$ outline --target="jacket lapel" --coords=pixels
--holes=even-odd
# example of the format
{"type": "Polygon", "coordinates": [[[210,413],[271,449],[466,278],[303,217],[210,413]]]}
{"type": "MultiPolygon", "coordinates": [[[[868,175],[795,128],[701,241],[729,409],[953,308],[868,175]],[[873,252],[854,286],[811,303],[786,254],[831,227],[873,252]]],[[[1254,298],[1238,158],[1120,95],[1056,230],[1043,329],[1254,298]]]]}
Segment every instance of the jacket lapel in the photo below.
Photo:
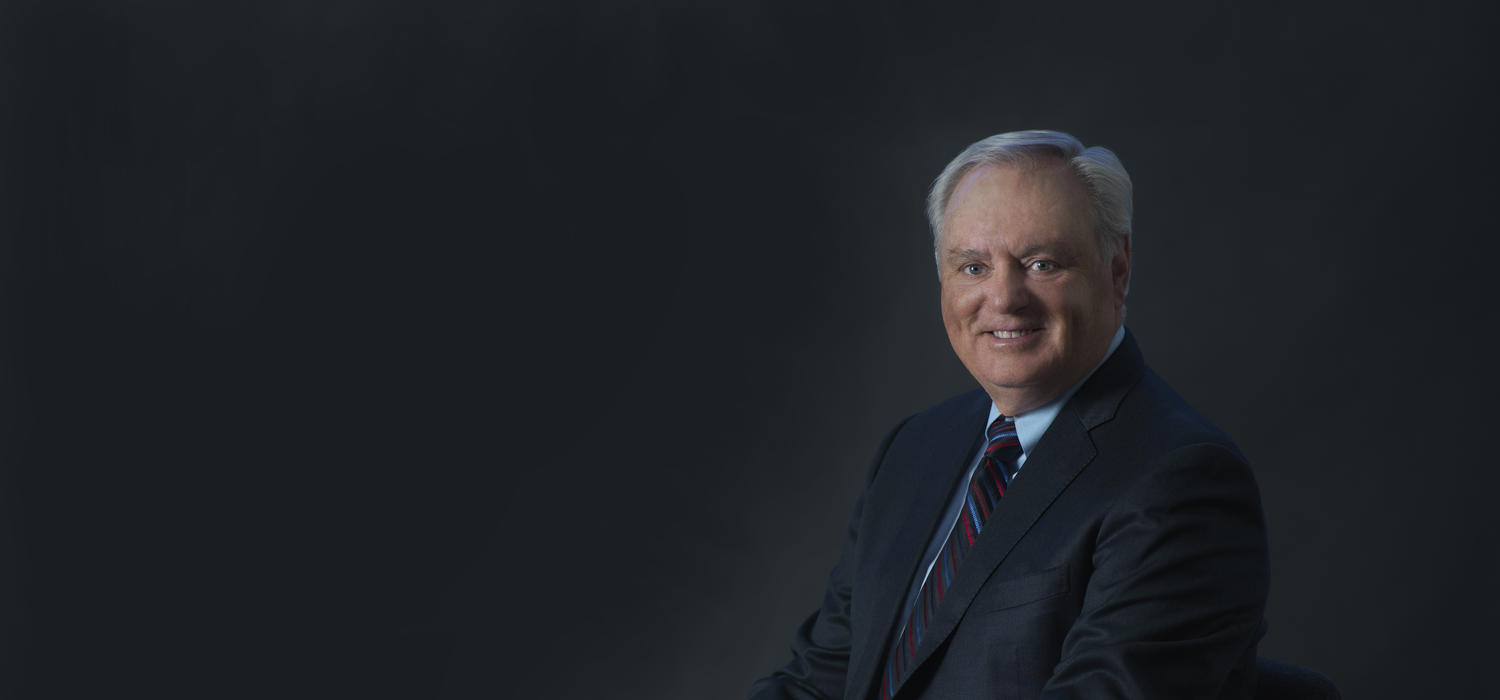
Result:
{"type": "Polygon", "coordinates": [[[982,587],[1014,547],[1052,503],[1095,456],[1095,449],[1074,413],[1064,410],[1058,415],[985,525],[977,541],[960,566],[942,604],[938,606],[914,660],[913,668],[922,665],[953,631],[982,587]]]}
{"type": "Polygon", "coordinates": [[[885,654],[905,612],[906,598],[914,572],[925,563],[922,559],[940,519],[968,464],[978,453],[990,402],[984,392],[974,392],[973,400],[966,403],[960,418],[943,426],[935,439],[925,441],[926,448],[911,462],[916,468],[886,472],[898,479],[881,487],[903,497],[898,502],[908,505],[905,515],[895,510],[892,520],[901,524],[886,533],[890,546],[878,548],[883,552],[873,569],[878,575],[861,580],[872,585],[873,592],[869,597],[871,614],[867,619],[868,629],[884,631],[884,635],[870,635],[866,646],[851,666],[848,678],[856,680],[856,693],[846,697],[862,698],[868,696],[878,674],[884,672],[885,654]],[[936,474],[950,478],[934,478],[936,474]]]}
{"type": "MultiPolygon", "coordinates": [[[[1061,410],[1028,458],[1027,462],[985,526],[973,549],[968,553],[945,596],[944,603],[937,608],[913,662],[913,669],[922,666],[952,633],[981,588],[1018,542],[1081,472],[1093,461],[1097,453],[1088,431],[1112,418],[1121,400],[1142,375],[1144,364],[1132,334],[1128,332],[1122,344],[1061,410]]],[[[890,636],[874,655],[883,660],[890,636]]],[[[856,697],[867,697],[872,690],[867,684],[856,697]]],[[[952,495],[954,485],[945,493],[952,495]]]]}

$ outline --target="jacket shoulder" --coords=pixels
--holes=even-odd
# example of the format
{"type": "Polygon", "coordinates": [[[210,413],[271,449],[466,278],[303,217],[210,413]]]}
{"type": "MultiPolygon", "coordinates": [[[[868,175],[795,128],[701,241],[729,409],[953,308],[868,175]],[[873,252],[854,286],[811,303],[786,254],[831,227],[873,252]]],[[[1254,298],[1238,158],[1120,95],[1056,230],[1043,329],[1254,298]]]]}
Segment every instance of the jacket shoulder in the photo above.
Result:
{"type": "Polygon", "coordinates": [[[975,389],[949,398],[912,415],[904,421],[906,428],[922,428],[937,425],[945,425],[970,418],[977,412],[987,412],[991,403],[991,398],[981,389],[975,389]]]}
{"type": "Polygon", "coordinates": [[[1244,462],[1245,457],[1233,440],[1220,428],[1194,408],[1157,374],[1148,367],[1137,385],[1130,390],[1120,404],[1112,420],[1094,429],[1095,438],[1134,436],[1127,441],[1136,443],[1147,453],[1169,452],[1192,445],[1210,445],[1225,449],[1244,462]]]}

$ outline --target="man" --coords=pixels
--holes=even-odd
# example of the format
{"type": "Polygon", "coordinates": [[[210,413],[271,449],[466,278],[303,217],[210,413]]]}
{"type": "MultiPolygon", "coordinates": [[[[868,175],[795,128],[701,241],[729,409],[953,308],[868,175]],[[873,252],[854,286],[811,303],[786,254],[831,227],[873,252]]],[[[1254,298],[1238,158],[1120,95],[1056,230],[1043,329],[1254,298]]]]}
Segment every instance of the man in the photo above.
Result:
{"type": "Polygon", "coordinates": [[[1229,439],[1193,410],[1147,367],[1122,321],[1131,270],[1131,180],[1114,154],[1055,131],[1003,133],[975,143],[950,163],[935,182],[928,204],[941,286],[941,313],[953,350],[982,387],[905,419],[881,443],[820,608],[795,633],[792,661],[752,687],[751,698],[1150,698],[1248,698],[1267,589],[1266,541],[1258,491],[1245,459],[1229,439]]]}

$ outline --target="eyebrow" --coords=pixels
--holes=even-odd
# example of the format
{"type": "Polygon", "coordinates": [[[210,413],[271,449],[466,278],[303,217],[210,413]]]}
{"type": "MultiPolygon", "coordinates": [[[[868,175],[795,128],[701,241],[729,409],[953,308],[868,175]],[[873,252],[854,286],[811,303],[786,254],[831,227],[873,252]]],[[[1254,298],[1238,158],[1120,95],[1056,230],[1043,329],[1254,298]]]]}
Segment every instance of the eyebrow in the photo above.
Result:
{"type": "Polygon", "coordinates": [[[964,248],[960,249],[949,249],[946,253],[945,258],[949,260],[983,260],[988,258],[987,252],[982,250],[970,248],[964,248]]]}
{"type": "Polygon", "coordinates": [[[1048,253],[1065,255],[1069,253],[1069,249],[1065,246],[1053,244],[1033,244],[1023,249],[1018,253],[1017,258],[1024,259],[1035,255],[1048,253]]]}
{"type": "Polygon", "coordinates": [[[1038,255],[1043,255],[1064,261],[1075,260],[1081,256],[1078,247],[1068,242],[1060,241],[1053,241],[1045,244],[1035,244],[1027,247],[1020,251],[1017,257],[1022,259],[1038,255]]]}
{"type": "MultiPolygon", "coordinates": [[[[1074,246],[1059,242],[1040,243],[1027,246],[1014,256],[1018,259],[1023,259],[1040,254],[1065,259],[1077,258],[1078,254],[1074,246]]],[[[945,260],[955,261],[988,260],[989,254],[986,250],[971,248],[954,248],[946,251],[945,260]]]]}

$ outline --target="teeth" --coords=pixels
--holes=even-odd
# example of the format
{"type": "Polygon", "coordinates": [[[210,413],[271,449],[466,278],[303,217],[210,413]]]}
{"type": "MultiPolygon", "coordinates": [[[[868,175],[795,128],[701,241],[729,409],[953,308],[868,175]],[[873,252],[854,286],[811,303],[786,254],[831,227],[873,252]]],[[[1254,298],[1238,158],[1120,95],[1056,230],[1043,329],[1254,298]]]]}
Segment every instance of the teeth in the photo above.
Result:
{"type": "Polygon", "coordinates": [[[1017,338],[1021,337],[1031,332],[1030,330],[1016,331],[1010,331],[998,330],[991,332],[993,336],[1004,339],[1017,338]]]}

